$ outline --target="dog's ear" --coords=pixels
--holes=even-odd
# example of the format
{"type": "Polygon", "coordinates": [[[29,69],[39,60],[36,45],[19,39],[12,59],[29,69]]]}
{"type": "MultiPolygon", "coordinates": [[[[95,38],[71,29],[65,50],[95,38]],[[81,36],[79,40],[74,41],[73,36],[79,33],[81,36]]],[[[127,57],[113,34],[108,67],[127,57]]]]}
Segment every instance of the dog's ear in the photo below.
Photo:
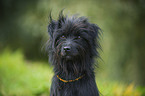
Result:
{"type": "Polygon", "coordinates": [[[53,38],[54,28],[55,30],[56,25],[56,21],[53,20],[51,14],[51,13],[50,11],[49,18],[49,23],[48,28],[48,32],[51,38],[53,38]]]}
{"type": "Polygon", "coordinates": [[[101,31],[100,27],[99,27],[95,24],[91,24],[92,29],[93,33],[93,37],[95,38],[99,38],[100,32],[101,31]]]}
{"type": "Polygon", "coordinates": [[[51,11],[49,15],[49,20],[48,31],[51,38],[53,38],[53,34],[56,27],[58,29],[62,27],[62,25],[65,21],[66,19],[63,14],[63,9],[59,14],[59,16],[58,21],[53,20],[51,15],[51,11]]]}
{"type": "Polygon", "coordinates": [[[59,14],[58,23],[58,28],[61,28],[63,23],[64,23],[66,19],[63,14],[63,10],[61,10],[59,14]]]}
{"type": "MultiPolygon", "coordinates": [[[[101,47],[99,42],[100,36],[102,32],[101,28],[99,27],[95,24],[91,24],[92,30],[93,28],[93,33],[94,43],[97,48],[101,49],[101,47]],[[96,43],[95,44],[95,42],[96,42],[96,43]]],[[[98,54],[97,50],[96,53],[94,50],[95,55],[96,55],[98,54]]],[[[95,48],[94,47],[94,49],[95,49],[95,48]]],[[[99,56],[100,55],[98,55],[98,56],[99,56]]]]}

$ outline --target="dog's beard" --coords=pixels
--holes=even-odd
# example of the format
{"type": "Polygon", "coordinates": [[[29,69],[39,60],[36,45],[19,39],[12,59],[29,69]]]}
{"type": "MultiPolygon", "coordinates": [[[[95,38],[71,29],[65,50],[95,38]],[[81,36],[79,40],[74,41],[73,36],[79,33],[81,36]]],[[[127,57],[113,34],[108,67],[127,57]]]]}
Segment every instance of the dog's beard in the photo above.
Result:
{"type": "Polygon", "coordinates": [[[70,59],[72,60],[68,59],[63,59],[62,63],[60,64],[65,74],[66,73],[67,74],[72,73],[77,74],[82,73],[83,69],[82,65],[84,64],[80,61],[82,60],[77,61],[77,60],[70,59]]]}
{"type": "Polygon", "coordinates": [[[67,74],[71,73],[76,74],[82,73],[85,69],[85,63],[86,63],[85,59],[85,55],[80,54],[78,55],[69,57],[69,58],[65,56],[62,56],[60,50],[58,53],[60,54],[55,54],[54,57],[55,63],[57,70],[60,70],[67,75],[67,74]]]}

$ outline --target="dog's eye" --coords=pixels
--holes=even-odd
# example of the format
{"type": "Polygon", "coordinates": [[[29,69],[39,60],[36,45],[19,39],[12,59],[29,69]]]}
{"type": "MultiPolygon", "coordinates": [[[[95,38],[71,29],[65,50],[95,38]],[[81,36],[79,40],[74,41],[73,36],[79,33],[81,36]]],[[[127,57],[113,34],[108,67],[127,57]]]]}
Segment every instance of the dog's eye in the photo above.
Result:
{"type": "Polygon", "coordinates": [[[60,37],[64,39],[66,37],[63,35],[60,37]]]}
{"type": "Polygon", "coordinates": [[[81,39],[81,36],[77,36],[77,39],[81,39]]]}

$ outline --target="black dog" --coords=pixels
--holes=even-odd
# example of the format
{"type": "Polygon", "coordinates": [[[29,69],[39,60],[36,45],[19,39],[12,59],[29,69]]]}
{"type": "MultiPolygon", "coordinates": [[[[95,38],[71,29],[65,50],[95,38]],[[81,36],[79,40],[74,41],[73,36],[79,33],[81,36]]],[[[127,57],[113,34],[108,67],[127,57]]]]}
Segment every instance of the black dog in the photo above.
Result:
{"type": "Polygon", "coordinates": [[[50,96],[99,96],[99,92],[97,88],[97,86],[95,82],[94,68],[94,64],[93,64],[95,56],[99,57],[97,49],[101,47],[99,47],[98,38],[100,28],[96,25],[88,22],[87,18],[83,17],[71,16],[73,17],[64,16],[60,11],[59,17],[57,21],[52,19],[52,18],[50,14],[50,22],[48,27],[48,31],[50,36],[49,45],[49,59],[54,66],[54,70],[55,74],[53,78],[53,79],[50,92],[50,96]]]}

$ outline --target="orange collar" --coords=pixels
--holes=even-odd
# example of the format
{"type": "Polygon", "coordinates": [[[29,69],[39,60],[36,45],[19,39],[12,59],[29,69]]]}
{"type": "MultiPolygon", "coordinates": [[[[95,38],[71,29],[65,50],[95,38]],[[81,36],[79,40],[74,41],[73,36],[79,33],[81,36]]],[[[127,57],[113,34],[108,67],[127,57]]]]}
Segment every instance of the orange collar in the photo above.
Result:
{"type": "Polygon", "coordinates": [[[85,74],[73,80],[65,80],[61,78],[57,75],[57,78],[61,81],[65,83],[77,81],[78,80],[85,76],[85,74]]]}

